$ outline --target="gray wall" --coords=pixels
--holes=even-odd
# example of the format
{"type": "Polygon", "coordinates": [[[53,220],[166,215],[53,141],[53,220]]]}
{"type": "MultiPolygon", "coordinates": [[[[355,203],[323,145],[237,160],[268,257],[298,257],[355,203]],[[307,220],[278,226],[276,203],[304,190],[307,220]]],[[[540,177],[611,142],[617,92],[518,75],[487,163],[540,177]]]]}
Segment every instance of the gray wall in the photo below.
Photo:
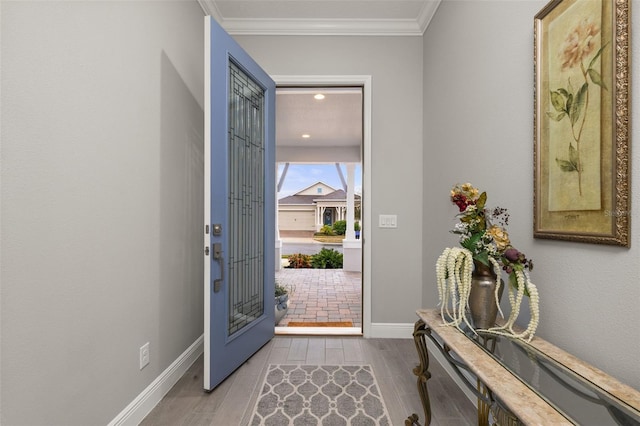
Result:
{"type": "MultiPolygon", "coordinates": [[[[640,236],[635,225],[631,231],[631,249],[557,241],[533,239],[533,17],[548,1],[450,1],[444,0],[424,36],[424,192],[423,219],[424,225],[424,279],[423,306],[435,306],[438,300],[433,264],[444,248],[458,244],[456,236],[448,232],[455,222],[456,209],[447,200],[452,184],[469,181],[488,192],[489,204],[507,207],[511,214],[509,229],[513,243],[535,261],[532,279],[539,289],[541,297],[539,336],[572,353],[640,390],[640,370],[636,364],[640,349],[640,329],[635,326],[640,298],[640,236]]],[[[632,225],[638,224],[640,207],[640,166],[639,150],[632,149],[632,225]]],[[[639,84],[632,87],[632,142],[640,141],[640,127],[637,112],[640,108],[639,84]]],[[[632,36],[634,74],[638,71],[640,35],[636,30],[632,36]]],[[[632,0],[633,12],[640,11],[640,1],[632,0]]],[[[640,28],[639,15],[635,14],[632,28],[640,28]]]]}
{"type": "Polygon", "coordinates": [[[99,425],[108,423],[203,333],[201,248],[203,148],[203,12],[195,1],[117,2],[2,2],[1,24],[2,38],[2,202],[1,241],[2,425],[99,425]],[[138,364],[139,347],[149,341],[151,364],[140,372],[138,364]]]}
{"type": "Polygon", "coordinates": [[[363,166],[371,171],[372,191],[364,197],[370,197],[373,222],[370,226],[371,238],[364,243],[371,245],[372,323],[414,323],[416,309],[420,307],[422,279],[422,220],[421,211],[422,177],[422,39],[418,37],[406,37],[234,36],[241,46],[271,75],[372,75],[372,119],[371,164],[363,166]],[[398,214],[398,229],[377,229],[378,214],[398,214]]]}

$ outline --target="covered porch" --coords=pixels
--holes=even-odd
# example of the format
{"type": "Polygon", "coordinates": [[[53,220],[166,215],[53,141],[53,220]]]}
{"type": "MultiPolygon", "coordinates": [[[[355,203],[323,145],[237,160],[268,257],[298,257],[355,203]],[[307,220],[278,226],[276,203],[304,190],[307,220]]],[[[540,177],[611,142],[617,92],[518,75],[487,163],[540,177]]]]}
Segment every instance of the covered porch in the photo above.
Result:
{"type": "Polygon", "coordinates": [[[276,281],[290,290],[289,307],[288,311],[276,328],[276,332],[280,334],[309,334],[307,328],[303,331],[301,327],[289,327],[289,323],[295,322],[314,323],[351,323],[351,327],[341,327],[322,330],[327,333],[336,332],[343,334],[360,334],[362,330],[362,281],[361,272],[350,272],[343,269],[293,269],[283,268],[276,272],[276,281]]]}

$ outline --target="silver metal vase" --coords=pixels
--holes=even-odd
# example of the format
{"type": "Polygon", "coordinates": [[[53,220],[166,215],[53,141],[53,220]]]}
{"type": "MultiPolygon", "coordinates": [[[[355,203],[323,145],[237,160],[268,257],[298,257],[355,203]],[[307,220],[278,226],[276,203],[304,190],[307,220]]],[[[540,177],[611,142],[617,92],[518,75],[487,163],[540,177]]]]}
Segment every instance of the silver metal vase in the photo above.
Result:
{"type": "MultiPolygon", "coordinates": [[[[478,261],[474,261],[474,271],[472,272],[471,287],[469,298],[469,308],[474,327],[476,329],[488,329],[495,325],[498,309],[495,299],[496,281],[496,275],[492,268],[478,261]]],[[[505,284],[500,279],[499,301],[505,284]]]]}

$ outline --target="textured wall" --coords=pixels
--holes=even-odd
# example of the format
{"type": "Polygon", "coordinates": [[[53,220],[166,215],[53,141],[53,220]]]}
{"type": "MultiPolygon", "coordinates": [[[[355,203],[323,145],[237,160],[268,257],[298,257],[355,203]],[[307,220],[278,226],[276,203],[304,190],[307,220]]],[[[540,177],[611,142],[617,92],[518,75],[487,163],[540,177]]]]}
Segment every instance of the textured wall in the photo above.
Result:
{"type": "Polygon", "coordinates": [[[202,254],[201,250],[203,143],[203,14],[196,2],[50,2],[2,2],[2,219],[1,223],[2,277],[2,425],[95,425],[108,423],[202,334],[202,254]],[[139,347],[149,341],[151,364],[140,372],[138,364],[139,347]]]}
{"type": "MultiPolygon", "coordinates": [[[[453,226],[456,209],[447,201],[450,188],[454,183],[469,181],[488,191],[489,205],[499,205],[510,210],[510,235],[517,246],[536,262],[531,277],[540,289],[541,319],[537,334],[640,390],[640,371],[637,367],[637,357],[640,352],[640,331],[634,324],[640,300],[639,272],[640,234],[632,229],[630,249],[624,248],[535,239],[532,235],[533,212],[533,17],[548,1],[497,1],[443,1],[424,37],[424,140],[424,279],[423,306],[434,306],[438,302],[433,264],[444,248],[457,244],[457,238],[447,231],[453,226]]],[[[638,151],[632,149],[632,194],[637,195],[640,180],[638,151]]],[[[632,32],[632,74],[637,74],[639,35],[632,32]]],[[[640,126],[635,112],[631,118],[633,142],[640,140],[640,126]]],[[[632,112],[640,107],[640,92],[635,84],[632,88],[632,112]]],[[[640,198],[632,196],[632,224],[637,223],[640,198]]],[[[632,27],[640,28],[638,14],[633,17],[632,27]]],[[[633,0],[633,11],[640,11],[640,1],[633,0]]]]}

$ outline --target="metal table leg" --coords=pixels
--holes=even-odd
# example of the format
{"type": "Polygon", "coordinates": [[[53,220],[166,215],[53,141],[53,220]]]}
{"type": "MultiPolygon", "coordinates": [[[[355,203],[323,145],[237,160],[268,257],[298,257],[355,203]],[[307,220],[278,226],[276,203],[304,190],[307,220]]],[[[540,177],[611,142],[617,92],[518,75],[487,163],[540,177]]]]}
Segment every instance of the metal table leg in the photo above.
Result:
{"type": "MultiPolygon", "coordinates": [[[[413,369],[413,373],[417,376],[417,385],[425,416],[425,425],[429,425],[431,421],[431,411],[429,395],[427,386],[427,382],[432,374],[428,371],[429,365],[429,358],[425,336],[430,335],[431,331],[421,319],[415,323],[413,336],[420,362],[418,366],[413,369]]],[[[405,426],[420,426],[418,415],[414,413],[405,420],[405,426]]]]}

